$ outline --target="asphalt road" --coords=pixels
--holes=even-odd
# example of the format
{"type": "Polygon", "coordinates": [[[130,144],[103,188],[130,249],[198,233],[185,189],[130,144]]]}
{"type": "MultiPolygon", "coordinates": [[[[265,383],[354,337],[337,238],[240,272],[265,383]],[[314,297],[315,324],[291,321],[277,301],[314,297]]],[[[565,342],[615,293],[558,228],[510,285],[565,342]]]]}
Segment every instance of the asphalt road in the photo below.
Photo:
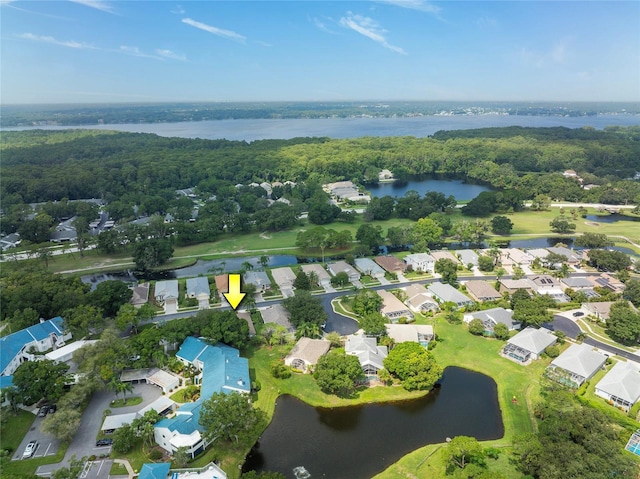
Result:
{"type": "MultiPolygon", "coordinates": [[[[582,332],[578,325],[575,322],[568,318],[560,315],[555,315],[553,323],[546,323],[544,326],[554,331],[563,331],[569,338],[574,339],[582,332]]],[[[640,361],[640,356],[633,354],[621,349],[599,341],[588,336],[583,342],[599,349],[637,362],[640,361]]]]}
{"type": "Polygon", "coordinates": [[[36,417],[31,427],[14,453],[12,460],[22,460],[22,455],[28,443],[33,440],[37,440],[38,444],[35,452],[32,457],[37,458],[54,455],[58,450],[60,446],[60,441],[52,436],[46,434],[41,431],[41,424],[44,418],[36,417]]]}

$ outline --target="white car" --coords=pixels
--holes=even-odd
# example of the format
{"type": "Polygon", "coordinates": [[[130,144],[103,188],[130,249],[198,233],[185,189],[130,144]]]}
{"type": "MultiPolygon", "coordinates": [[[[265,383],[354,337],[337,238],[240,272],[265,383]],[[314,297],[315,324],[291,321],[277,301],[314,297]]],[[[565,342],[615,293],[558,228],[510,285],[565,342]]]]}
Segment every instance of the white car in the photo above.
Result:
{"type": "Polygon", "coordinates": [[[23,453],[22,458],[25,459],[32,457],[36,450],[38,445],[37,441],[32,441],[27,444],[25,451],[23,453]]]}

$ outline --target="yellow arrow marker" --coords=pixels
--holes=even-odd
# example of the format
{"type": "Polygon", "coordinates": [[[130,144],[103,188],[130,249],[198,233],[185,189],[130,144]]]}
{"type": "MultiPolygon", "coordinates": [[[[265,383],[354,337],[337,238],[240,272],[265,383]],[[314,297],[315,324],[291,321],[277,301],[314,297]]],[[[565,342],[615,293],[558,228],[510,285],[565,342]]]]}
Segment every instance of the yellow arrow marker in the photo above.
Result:
{"type": "Polygon", "coordinates": [[[229,303],[232,309],[236,309],[246,294],[240,291],[240,274],[228,274],[229,286],[229,290],[227,293],[223,293],[225,297],[229,303]]]}

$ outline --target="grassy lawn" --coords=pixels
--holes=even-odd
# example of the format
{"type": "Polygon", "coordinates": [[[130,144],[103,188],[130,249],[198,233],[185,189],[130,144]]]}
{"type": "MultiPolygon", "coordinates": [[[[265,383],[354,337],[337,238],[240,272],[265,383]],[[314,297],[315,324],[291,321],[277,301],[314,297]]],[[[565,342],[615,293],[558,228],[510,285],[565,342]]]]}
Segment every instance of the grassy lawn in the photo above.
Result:
{"type": "Polygon", "coordinates": [[[113,462],[110,471],[110,476],[117,475],[128,475],[127,469],[124,465],[117,463],[113,462]]]}
{"type": "Polygon", "coordinates": [[[129,398],[119,399],[113,400],[110,404],[110,408],[117,408],[137,405],[143,402],[142,397],[127,397],[129,398]]]}
{"type": "Polygon", "coordinates": [[[33,423],[36,417],[34,414],[20,409],[16,415],[6,408],[2,408],[2,419],[0,431],[0,449],[4,450],[8,450],[13,453],[18,447],[33,423]]]}
{"type": "MultiPolygon", "coordinates": [[[[497,383],[499,400],[505,429],[505,436],[499,440],[483,442],[483,446],[500,448],[502,452],[497,460],[487,459],[492,471],[499,471],[509,478],[521,476],[510,462],[509,453],[515,435],[534,430],[534,421],[529,407],[539,399],[539,380],[550,359],[539,360],[528,366],[521,366],[498,355],[504,342],[471,335],[466,329],[466,325],[452,325],[441,318],[436,318],[434,327],[439,341],[433,352],[441,366],[459,366],[491,376],[497,383]],[[517,404],[511,403],[514,395],[517,399],[517,404]]],[[[426,446],[410,453],[374,478],[378,479],[407,478],[432,478],[445,476],[445,465],[442,444],[435,444],[426,446]]],[[[417,322],[423,324],[433,324],[434,320],[417,317],[417,322]]]]}

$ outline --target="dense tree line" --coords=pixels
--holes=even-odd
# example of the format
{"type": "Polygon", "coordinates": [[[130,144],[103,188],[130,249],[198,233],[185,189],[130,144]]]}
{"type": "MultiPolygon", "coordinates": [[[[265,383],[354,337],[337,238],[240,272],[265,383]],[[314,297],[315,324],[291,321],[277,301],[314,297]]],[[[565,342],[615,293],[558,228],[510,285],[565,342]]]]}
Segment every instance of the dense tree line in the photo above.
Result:
{"type": "Polygon", "coordinates": [[[57,132],[5,132],[2,139],[3,177],[0,193],[4,205],[33,202],[94,197],[140,205],[147,197],[155,195],[171,200],[175,189],[197,186],[203,191],[213,194],[219,189],[238,183],[284,180],[295,181],[345,179],[364,181],[369,168],[390,168],[397,176],[435,174],[451,175],[491,184],[496,187],[520,189],[527,195],[548,194],[554,198],[567,200],[574,196],[591,201],[618,202],[633,201],[640,191],[632,182],[621,181],[640,170],[640,145],[637,127],[601,130],[576,130],[547,128],[529,129],[508,128],[484,130],[472,137],[475,130],[436,135],[432,138],[395,137],[334,140],[323,138],[301,138],[290,140],[237,141],[166,138],[148,134],[79,131],[57,132]],[[561,172],[569,168],[576,170],[587,182],[601,184],[600,188],[584,191],[574,179],[544,173],[561,172]]]}

